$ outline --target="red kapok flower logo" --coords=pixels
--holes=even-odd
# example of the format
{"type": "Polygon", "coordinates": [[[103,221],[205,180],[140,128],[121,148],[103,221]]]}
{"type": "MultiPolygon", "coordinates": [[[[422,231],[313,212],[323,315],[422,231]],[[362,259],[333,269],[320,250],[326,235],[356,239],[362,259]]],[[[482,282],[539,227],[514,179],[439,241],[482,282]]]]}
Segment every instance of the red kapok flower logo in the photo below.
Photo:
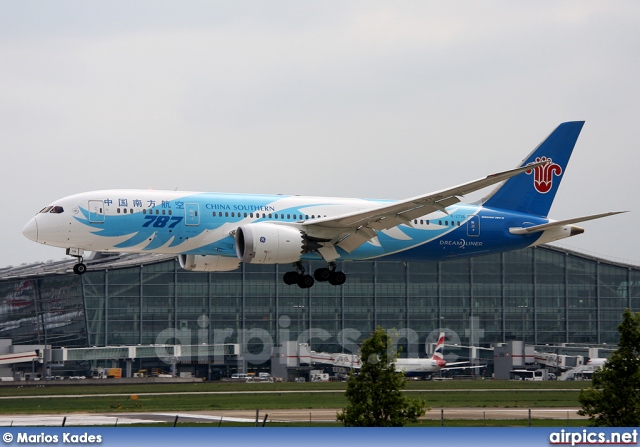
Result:
{"type": "Polygon", "coordinates": [[[560,176],[562,173],[562,166],[552,162],[552,158],[542,157],[537,157],[534,163],[547,161],[547,163],[526,171],[525,171],[529,176],[532,172],[534,175],[534,188],[540,193],[544,194],[550,191],[553,185],[553,176],[560,176]]]}

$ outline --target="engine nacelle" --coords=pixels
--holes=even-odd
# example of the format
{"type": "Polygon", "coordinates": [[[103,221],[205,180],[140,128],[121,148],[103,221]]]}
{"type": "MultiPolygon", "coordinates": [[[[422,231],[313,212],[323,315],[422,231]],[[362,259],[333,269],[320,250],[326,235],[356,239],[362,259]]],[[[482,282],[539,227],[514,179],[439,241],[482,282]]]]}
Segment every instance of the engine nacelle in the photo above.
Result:
{"type": "Polygon", "coordinates": [[[243,262],[257,264],[276,264],[293,263],[300,260],[304,250],[303,232],[293,227],[265,222],[243,225],[237,228],[235,238],[237,256],[243,262]]]}
{"type": "Polygon", "coordinates": [[[208,272],[223,271],[231,271],[237,269],[240,263],[239,259],[231,257],[227,257],[212,255],[179,254],[178,258],[181,268],[190,271],[208,272]]]}

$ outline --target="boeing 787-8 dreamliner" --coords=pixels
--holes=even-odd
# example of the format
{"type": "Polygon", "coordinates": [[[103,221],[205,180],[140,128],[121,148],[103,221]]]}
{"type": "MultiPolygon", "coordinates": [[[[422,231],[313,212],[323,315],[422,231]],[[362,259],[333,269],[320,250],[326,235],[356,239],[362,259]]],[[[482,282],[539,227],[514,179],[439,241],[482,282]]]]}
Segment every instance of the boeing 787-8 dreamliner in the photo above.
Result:
{"type": "Polygon", "coordinates": [[[57,200],[44,208],[28,222],[23,231],[26,237],[36,242],[66,249],[67,254],[79,258],[73,272],[81,274],[87,270],[83,261],[84,251],[175,254],[184,269],[195,271],[232,271],[241,263],[260,264],[287,264],[293,267],[283,275],[284,282],[308,289],[317,281],[326,281],[333,285],[342,285],[347,276],[337,269],[336,261],[372,260],[435,261],[521,249],[558,240],[582,233],[583,229],[573,224],[616,214],[612,212],[558,221],[551,220],[547,216],[584,122],[562,123],[515,168],[456,186],[398,201],[349,198],[140,190],[105,190],[76,194],[57,200]],[[495,184],[500,184],[487,196],[475,203],[462,203],[462,196],[495,184]],[[305,268],[305,261],[324,260],[327,267],[317,268],[312,276],[305,268]]]}

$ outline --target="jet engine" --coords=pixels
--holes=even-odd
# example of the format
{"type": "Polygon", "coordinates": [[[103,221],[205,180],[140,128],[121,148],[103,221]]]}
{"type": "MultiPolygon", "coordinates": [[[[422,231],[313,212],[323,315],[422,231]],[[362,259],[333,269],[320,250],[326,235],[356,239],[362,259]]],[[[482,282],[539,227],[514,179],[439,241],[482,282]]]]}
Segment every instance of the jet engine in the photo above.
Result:
{"type": "Polygon", "coordinates": [[[243,225],[237,228],[235,236],[236,253],[241,262],[257,264],[278,264],[293,263],[299,261],[305,249],[304,233],[298,229],[290,226],[274,224],[265,222],[243,225]]]}
{"type": "Polygon", "coordinates": [[[212,255],[179,254],[178,259],[181,267],[186,270],[191,271],[207,272],[224,271],[231,271],[237,269],[240,263],[239,259],[232,257],[228,257],[212,255]]]}

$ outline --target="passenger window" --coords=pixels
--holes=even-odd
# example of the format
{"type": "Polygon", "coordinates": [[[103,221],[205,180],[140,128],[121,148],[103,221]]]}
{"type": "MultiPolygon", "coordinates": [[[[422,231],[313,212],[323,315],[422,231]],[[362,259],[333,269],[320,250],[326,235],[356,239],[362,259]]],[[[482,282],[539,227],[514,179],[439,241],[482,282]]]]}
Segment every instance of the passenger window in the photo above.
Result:
{"type": "Polygon", "coordinates": [[[125,214],[127,213],[127,209],[125,207],[123,210],[124,215],[125,214]]]}

